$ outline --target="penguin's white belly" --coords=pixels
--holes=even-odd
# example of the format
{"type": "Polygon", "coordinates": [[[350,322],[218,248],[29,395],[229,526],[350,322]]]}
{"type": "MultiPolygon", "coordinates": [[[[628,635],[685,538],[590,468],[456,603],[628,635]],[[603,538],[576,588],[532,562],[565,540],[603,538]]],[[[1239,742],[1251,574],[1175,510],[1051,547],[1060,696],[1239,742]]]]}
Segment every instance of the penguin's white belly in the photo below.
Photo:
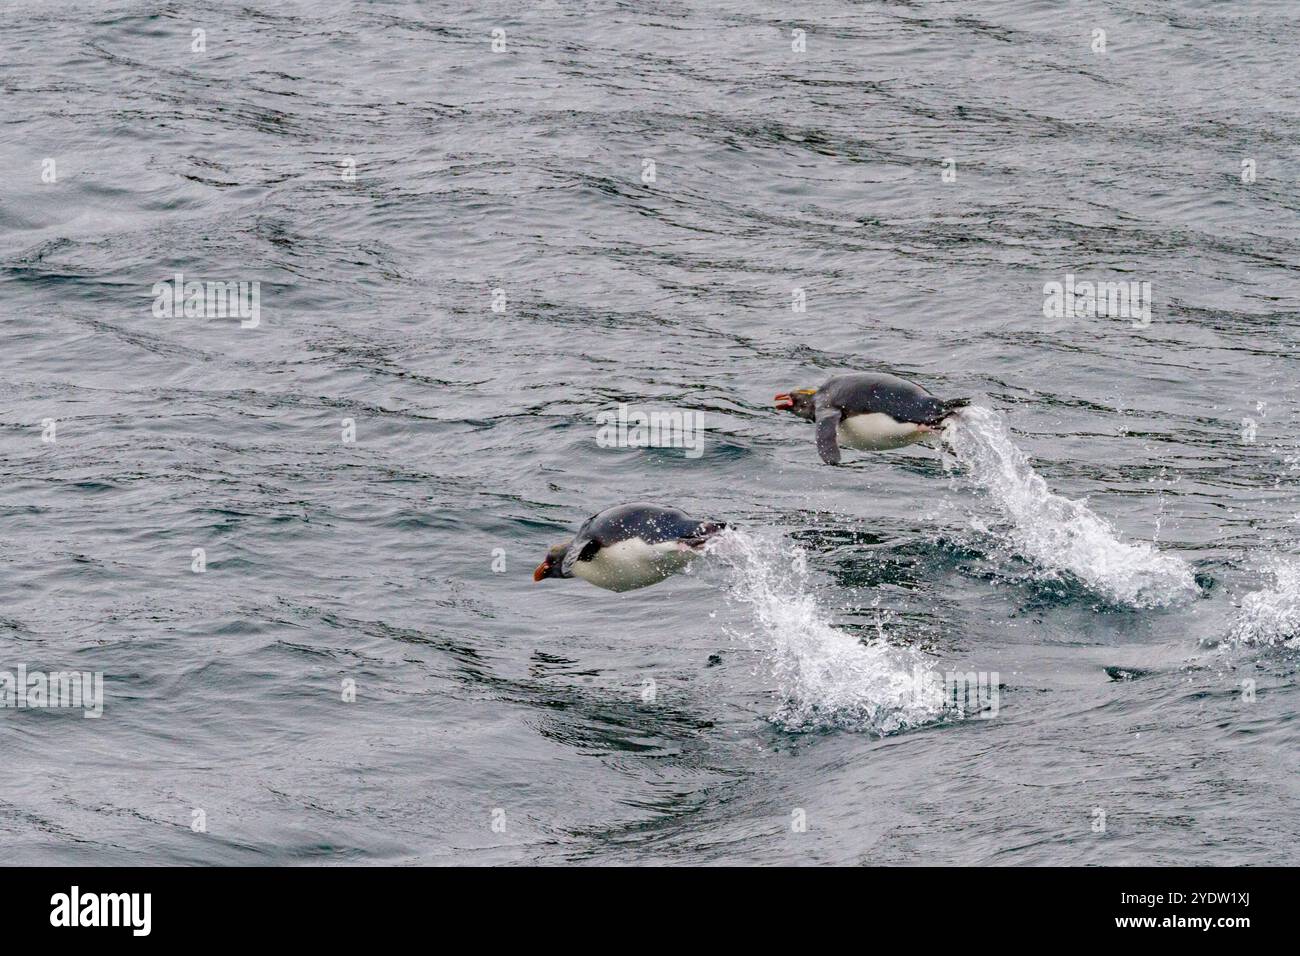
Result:
{"type": "Polygon", "coordinates": [[[640,538],[632,538],[602,548],[588,561],[577,561],[573,567],[573,574],[596,586],[613,591],[627,591],[651,585],[685,568],[696,555],[693,550],[674,541],[649,544],[640,538]]]}
{"type": "Polygon", "coordinates": [[[879,451],[901,447],[921,441],[933,434],[932,428],[908,422],[900,422],[885,413],[853,414],[841,420],[837,430],[837,438],[840,446],[861,450],[879,451]]]}

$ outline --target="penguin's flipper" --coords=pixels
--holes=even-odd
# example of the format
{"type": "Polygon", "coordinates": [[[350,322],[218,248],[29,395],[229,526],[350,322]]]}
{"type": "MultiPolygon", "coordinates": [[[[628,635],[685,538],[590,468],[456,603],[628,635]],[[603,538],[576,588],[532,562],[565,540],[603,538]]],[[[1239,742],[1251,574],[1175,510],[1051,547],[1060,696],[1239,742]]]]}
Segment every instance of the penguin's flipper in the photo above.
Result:
{"type": "Polygon", "coordinates": [[[578,535],[570,545],[561,565],[561,573],[565,576],[572,576],[574,566],[579,561],[591,560],[602,546],[598,539],[584,537],[581,530],[578,535]]]}
{"type": "Polygon", "coordinates": [[[834,465],[840,463],[841,457],[837,439],[837,430],[842,414],[837,410],[819,411],[816,423],[816,441],[819,454],[824,463],[834,465]]]}

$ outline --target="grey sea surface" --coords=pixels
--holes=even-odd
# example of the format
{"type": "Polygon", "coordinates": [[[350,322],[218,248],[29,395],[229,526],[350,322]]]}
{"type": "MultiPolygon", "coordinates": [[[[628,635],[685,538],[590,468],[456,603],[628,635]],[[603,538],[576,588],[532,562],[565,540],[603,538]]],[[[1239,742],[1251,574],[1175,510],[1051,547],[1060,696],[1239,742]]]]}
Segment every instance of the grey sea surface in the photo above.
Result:
{"type": "Polygon", "coordinates": [[[103,708],[0,707],[0,834],[6,864],[1272,864],[1300,862],[1300,495],[1300,19],[1292,2],[552,2],[8,0],[0,53],[0,672],[102,674],[103,708]],[[851,370],[890,371],[974,404],[945,449],[916,446],[820,464],[810,425],[773,408],[773,396],[851,370]],[[738,527],[687,574],[621,595],[574,580],[533,582],[532,568],[594,511],[645,499],[738,527]],[[600,443],[598,416],[619,409],[700,414],[704,452],[600,443]],[[256,282],[256,316],[162,311],[157,283],[256,282]],[[1053,314],[1051,283],[1146,282],[1150,313],[1108,314],[1074,294],[1053,314]],[[954,711],[929,676],[982,681],[984,710],[954,711]]]}

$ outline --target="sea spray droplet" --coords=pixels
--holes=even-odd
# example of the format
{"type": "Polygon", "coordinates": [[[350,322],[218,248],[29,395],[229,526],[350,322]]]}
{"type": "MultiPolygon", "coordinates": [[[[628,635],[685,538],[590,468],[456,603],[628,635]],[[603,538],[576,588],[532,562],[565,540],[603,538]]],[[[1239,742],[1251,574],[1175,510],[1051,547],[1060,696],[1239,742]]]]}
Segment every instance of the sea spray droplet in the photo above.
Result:
{"type": "Polygon", "coordinates": [[[1300,560],[1276,558],[1263,569],[1273,578],[1272,587],[1248,594],[1242,602],[1238,618],[1229,635],[1229,640],[1234,643],[1248,645],[1279,645],[1289,648],[1300,648],[1300,560]]]}
{"type": "Polygon", "coordinates": [[[1112,526],[1082,503],[1053,493],[1010,438],[1000,415],[991,410],[972,405],[951,420],[943,438],[972,479],[999,507],[1011,526],[1005,533],[1008,545],[1050,577],[1065,572],[1111,601],[1138,607],[1163,606],[1196,592],[1192,569],[1176,556],[1163,553],[1147,542],[1125,543],[1112,526]]]}
{"type": "Polygon", "coordinates": [[[832,625],[810,591],[804,551],[774,536],[763,536],[733,529],[715,539],[709,549],[726,572],[728,596],[749,607],[759,628],[750,637],[771,670],[781,702],[771,719],[787,730],[798,732],[831,729],[863,730],[883,735],[948,717],[942,682],[921,654],[877,638],[866,643],[832,625]]]}

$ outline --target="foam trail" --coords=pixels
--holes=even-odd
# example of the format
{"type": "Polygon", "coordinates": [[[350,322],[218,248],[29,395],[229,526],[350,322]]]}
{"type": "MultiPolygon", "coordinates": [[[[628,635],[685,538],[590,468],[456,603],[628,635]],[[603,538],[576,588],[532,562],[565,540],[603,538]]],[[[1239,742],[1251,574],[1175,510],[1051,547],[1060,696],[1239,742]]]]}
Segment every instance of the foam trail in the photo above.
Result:
{"type": "Polygon", "coordinates": [[[1291,649],[1300,648],[1300,560],[1277,558],[1263,569],[1273,577],[1273,586],[1247,595],[1242,603],[1238,617],[1229,635],[1229,640],[1237,644],[1281,646],[1291,649]]]}
{"type": "Polygon", "coordinates": [[[1108,522],[1090,510],[1084,502],[1067,499],[1050,491],[1044,479],[1033,470],[1023,452],[1012,442],[1000,415],[990,410],[973,405],[952,418],[943,439],[967,469],[972,480],[992,497],[1009,521],[1008,544],[1023,557],[1034,563],[1044,578],[1054,578],[1067,573],[1111,601],[1138,607],[1163,606],[1196,592],[1197,587],[1190,567],[1174,555],[1164,554],[1147,542],[1126,543],[1108,522]]]}
{"type": "Polygon", "coordinates": [[[883,735],[930,722],[946,715],[942,680],[937,680],[919,652],[889,644],[882,636],[865,645],[855,636],[833,627],[809,591],[804,551],[786,542],[732,529],[715,539],[710,548],[727,574],[729,595],[752,609],[758,629],[747,636],[771,668],[781,702],[771,719],[787,730],[798,732],[831,729],[867,731],[883,735]]]}

